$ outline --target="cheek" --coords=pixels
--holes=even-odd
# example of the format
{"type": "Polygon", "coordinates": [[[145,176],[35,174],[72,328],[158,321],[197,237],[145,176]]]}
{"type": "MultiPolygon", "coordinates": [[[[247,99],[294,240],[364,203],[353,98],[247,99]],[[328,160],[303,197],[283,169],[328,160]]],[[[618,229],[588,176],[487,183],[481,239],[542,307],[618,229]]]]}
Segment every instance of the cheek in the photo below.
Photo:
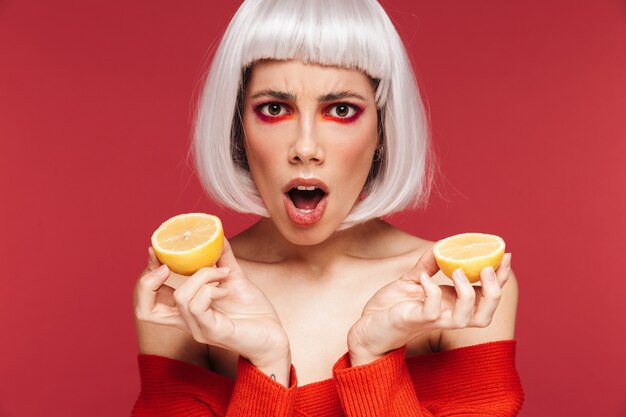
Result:
{"type": "Polygon", "coordinates": [[[244,141],[244,145],[249,164],[263,164],[269,159],[276,156],[276,151],[272,137],[275,137],[274,129],[265,125],[261,127],[253,114],[247,112],[244,116],[244,127],[246,134],[246,140],[244,141]]]}
{"type": "Polygon", "coordinates": [[[352,196],[360,193],[366,181],[371,168],[373,156],[377,143],[377,135],[367,134],[360,138],[356,138],[349,144],[343,146],[337,150],[335,169],[341,179],[337,185],[338,189],[338,195],[352,196]]]}
{"type": "Polygon", "coordinates": [[[278,176],[276,169],[278,165],[276,149],[272,149],[272,147],[268,145],[269,141],[263,141],[249,140],[246,146],[246,152],[248,163],[252,178],[258,189],[262,194],[268,189],[272,188],[273,179],[278,176]]]}
{"type": "Polygon", "coordinates": [[[341,168],[345,171],[350,172],[356,177],[360,177],[362,172],[369,169],[373,156],[373,148],[370,149],[370,146],[352,146],[340,153],[341,168]]]}
{"type": "Polygon", "coordinates": [[[377,129],[375,125],[369,125],[364,128],[353,132],[346,141],[341,141],[341,148],[339,149],[341,165],[349,170],[354,169],[356,174],[364,169],[369,170],[373,158],[373,154],[376,148],[378,140],[377,129]]]}
{"type": "Polygon", "coordinates": [[[244,124],[246,131],[246,140],[244,144],[247,159],[252,178],[262,197],[275,190],[276,182],[280,180],[280,176],[279,167],[282,166],[280,159],[284,157],[276,144],[276,133],[270,128],[264,127],[260,129],[252,123],[244,124]]]}
{"type": "Polygon", "coordinates": [[[275,152],[271,152],[271,146],[268,145],[270,141],[256,140],[261,138],[259,138],[249,138],[245,145],[246,153],[250,164],[256,162],[262,164],[276,154],[275,152]]]}

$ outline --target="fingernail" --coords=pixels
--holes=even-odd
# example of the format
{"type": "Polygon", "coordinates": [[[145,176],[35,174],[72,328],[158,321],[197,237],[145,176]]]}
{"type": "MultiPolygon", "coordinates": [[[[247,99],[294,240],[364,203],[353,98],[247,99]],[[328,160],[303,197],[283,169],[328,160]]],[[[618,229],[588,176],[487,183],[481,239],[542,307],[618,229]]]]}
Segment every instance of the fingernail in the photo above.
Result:
{"type": "Polygon", "coordinates": [[[453,278],[454,278],[461,283],[468,281],[468,280],[463,271],[460,267],[453,272],[453,278]]]}
{"type": "Polygon", "coordinates": [[[164,274],[168,269],[168,268],[166,264],[162,264],[159,268],[156,269],[156,272],[160,274],[164,274]]]}
{"type": "Polygon", "coordinates": [[[420,281],[428,284],[428,283],[432,282],[430,280],[430,278],[427,273],[423,272],[420,275],[420,281]]]}
{"type": "Polygon", "coordinates": [[[495,281],[496,279],[496,275],[494,270],[493,267],[490,266],[486,268],[487,270],[486,277],[491,281],[495,281]]]}
{"type": "Polygon", "coordinates": [[[221,268],[216,268],[216,271],[221,274],[228,274],[230,272],[230,268],[228,267],[219,267],[221,268]]]}
{"type": "Polygon", "coordinates": [[[512,255],[510,254],[512,253],[506,253],[503,260],[503,264],[505,268],[510,268],[512,255]]]}

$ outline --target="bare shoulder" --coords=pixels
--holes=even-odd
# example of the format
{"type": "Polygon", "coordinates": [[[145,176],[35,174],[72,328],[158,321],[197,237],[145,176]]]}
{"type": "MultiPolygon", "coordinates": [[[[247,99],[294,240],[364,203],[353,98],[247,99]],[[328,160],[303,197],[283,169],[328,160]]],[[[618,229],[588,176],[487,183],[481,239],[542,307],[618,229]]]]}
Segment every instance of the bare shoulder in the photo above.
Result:
{"type": "Polygon", "coordinates": [[[365,256],[371,259],[390,258],[403,258],[414,259],[414,265],[421,255],[429,249],[434,243],[428,240],[416,236],[386,222],[378,219],[378,226],[372,229],[371,238],[364,241],[370,252],[365,252],[365,256]]]}
{"type": "Polygon", "coordinates": [[[461,347],[502,340],[511,340],[515,338],[515,325],[518,301],[518,286],[517,279],[513,271],[514,270],[510,270],[509,277],[502,290],[502,295],[497,308],[493,316],[491,323],[485,328],[471,328],[456,330],[443,331],[440,342],[440,350],[448,350],[461,347]]]}
{"type": "MultiPolygon", "coordinates": [[[[138,350],[140,354],[144,354],[157,355],[187,362],[196,365],[209,368],[207,345],[202,344],[195,341],[192,336],[176,328],[144,322],[135,318],[135,323],[138,346],[138,350]]],[[[161,288],[157,297],[159,300],[167,303],[168,296],[173,290],[169,288],[161,288]]],[[[145,270],[142,277],[146,272],[145,270]]]]}

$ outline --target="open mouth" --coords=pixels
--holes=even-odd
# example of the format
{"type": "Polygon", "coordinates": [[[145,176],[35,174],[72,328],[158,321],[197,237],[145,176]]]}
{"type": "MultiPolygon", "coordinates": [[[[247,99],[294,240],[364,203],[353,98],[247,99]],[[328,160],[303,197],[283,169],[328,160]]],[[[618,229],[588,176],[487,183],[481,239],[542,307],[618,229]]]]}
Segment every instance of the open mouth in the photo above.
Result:
{"type": "Polygon", "coordinates": [[[290,189],[288,192],[289,197],[297,209],[305,211],[311,211],[315,209],[326,194],[322,189],[314,186],[297,186],[290,189]]]}
{"type": "Polygon", "coordinates": [[[311,226],[321,220],[327,206],[329,193],[328,188],[324,182],[318,179],[310,178],[306,179],[302,178],[295,178],[288,183],[283,189],[284,195],[284,202],[287,214],[291,221],[297,225],[306,227],[311,226]]]}

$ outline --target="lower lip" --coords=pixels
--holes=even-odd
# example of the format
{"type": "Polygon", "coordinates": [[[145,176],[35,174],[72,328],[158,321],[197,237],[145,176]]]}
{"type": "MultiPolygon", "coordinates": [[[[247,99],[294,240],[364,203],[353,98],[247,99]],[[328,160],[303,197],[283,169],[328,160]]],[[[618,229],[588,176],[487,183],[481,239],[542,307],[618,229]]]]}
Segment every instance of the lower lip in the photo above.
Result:
{"type": "Polygon", "coordinates": [[[318,222],[323,215],[326,208],[328,195],[324,196],[313,210],[303,210],[296,207],[290,197],[286,193],[284,196],[284,202],[287,213],[292,222],[301,226],[309,226],[318,222]]]}

